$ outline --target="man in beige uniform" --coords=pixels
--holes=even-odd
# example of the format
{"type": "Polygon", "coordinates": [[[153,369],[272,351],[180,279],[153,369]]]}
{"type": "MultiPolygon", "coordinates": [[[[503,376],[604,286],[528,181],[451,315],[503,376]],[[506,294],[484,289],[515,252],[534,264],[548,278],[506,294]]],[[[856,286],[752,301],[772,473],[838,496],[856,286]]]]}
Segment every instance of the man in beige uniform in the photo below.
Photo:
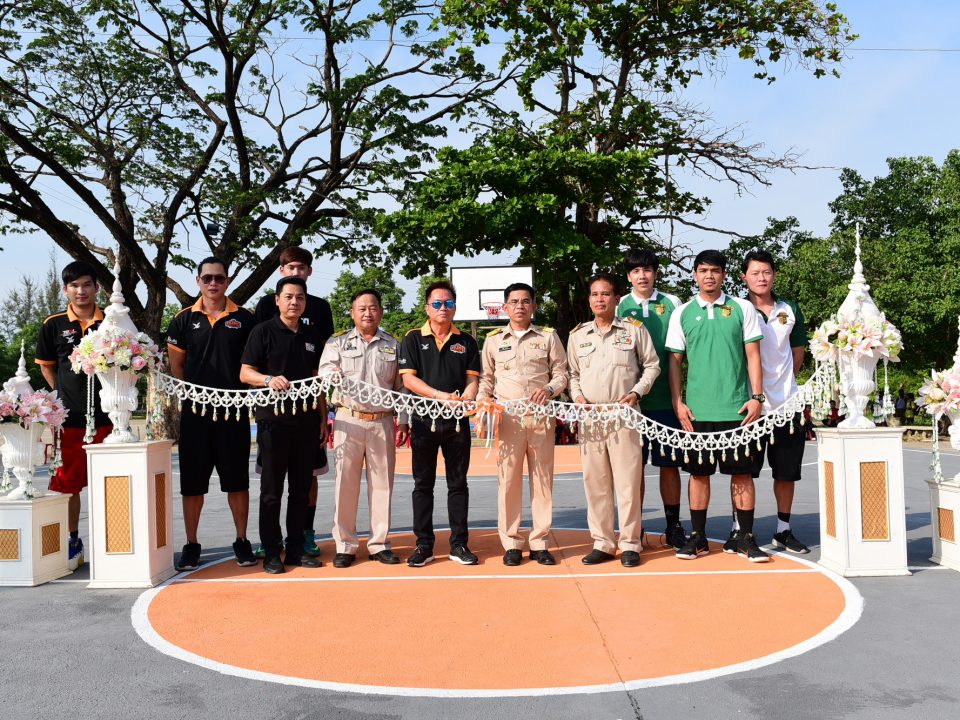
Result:
{"type": "MultiPolygon", "coordinates": [[[[645,328],[630,319],[615,317],[619,296],[616,277],[606,273],[598,273],[589,280],[589,299],[594,321],[580,324],[571,332],[568,342],[571,398],[578,404],[620,403],[636,408],[641,398],[649,392],[660,371],[659,360],[649,334],[645,328]]],[[[580,425],[581,453],[590,532],[594,540],[594,550],[582,559],[583,564],[596,564],[612,560],[616,551],[614,493],[619,511],[621,562],[626,568],[640,565],[643,464],[641,438],[635,430],[609,423],[582,421],[580,425]]]]}
{"type": "MultiPolygon", "coordinates": [[[[482,351],[482,372],[478,400],[526,400],[542,405],[561,393],[567,382],[567,362],[563,346],[552,330],[532,325],[532,318],[536,309],[533,287],[523,283],[514,283],[504,290],[505,308],[510,320],[506,328],[499,328],[487,336],[482,351]]],[[[530,558],[544,565],[555,565],[555,560],[545,545],[552,523],[552,490],[554,459],[554,419],[538,418],[531,414],[521,417],[505,413],[499,419],[498,470],[498,530],[505,553],[503,561],[508,567],[521,564],[524,539],[519,530],[522,513],[522,479],[524,458],[526,458],[530,482],[532,529],[529,538],[530,558]]]]}
{"type": "MultiPolygon", "coordinates": [[[[366,461],[367,490],[371,532],[367,547],[370,558],[386,564],[399,564],[399,559],[392,551],[387,537],[389,533],[396,444],[405,442],[408,431],[406,418],[401,417],[399,436],[395,438],[392,410],[384,406],[361,403],[351,397],[340,395],[334,427],[334,452],[336,463],[335,509],[333,535],[336,545],[333,567],[346,568],[354,562],[359,544],[356,528],[361,472],[366,461]]],[[[345,379],[358,380],[392,390],[402,390],[403,384],[398,372],[398,341],[379,328],[383,313],[381,297],[375,289],[364,289],[354,294],[351,301],[351,314],[355,327],[328,340],[324,348],[319,367],[319,374],[340,371],[345,379]]]]}

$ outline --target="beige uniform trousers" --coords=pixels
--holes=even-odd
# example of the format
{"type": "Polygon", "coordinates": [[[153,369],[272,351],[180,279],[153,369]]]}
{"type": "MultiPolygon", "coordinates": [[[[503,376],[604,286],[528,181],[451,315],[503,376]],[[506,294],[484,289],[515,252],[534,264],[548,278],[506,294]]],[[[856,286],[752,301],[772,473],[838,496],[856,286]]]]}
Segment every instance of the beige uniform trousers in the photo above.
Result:
{"type": "Polygon", "coordinates": [[[392,494],[396,455],[393,415],[371,421],[354,417],[342,408],[337,411],[334,428],[334,454],[336,462],[335,510],[332,534],[336,544],[336,552],[355,555],[359,546],[356,525],[362,468],[366,465],[367,492],[371,533],[367,545],[368,552],[377,553],[390,547],[387,537],[390,529],[392,494]]]}
{"type": "Polygon", "coordinates": [[[553,418],[536,421],[532,416],[518,417],[503,413],[499,422],[498,469],[498,530],[503,548],[523,550],[525,540],[519,531],[522,515],[523,485],[523,464],[526,457],[530,486],[532,529],[529,538],[530,550],[546,550],[546,539],[551,529],[552,517],[552,492],[554,461],[554,422],[553,418]]]}
{"type": "Polygon", "coordinates": [[[605,432],[599,422],[581,429],[581,452],[587,508],[588,525],[595,548],[613,555],[618,545],[615,536],[614,490],[620,527],[619,549],[641,552],[642,509],[641,488],[644,469],[640,436],[636,431],[625,428],[614,430],[610,425],[605,432]]]}

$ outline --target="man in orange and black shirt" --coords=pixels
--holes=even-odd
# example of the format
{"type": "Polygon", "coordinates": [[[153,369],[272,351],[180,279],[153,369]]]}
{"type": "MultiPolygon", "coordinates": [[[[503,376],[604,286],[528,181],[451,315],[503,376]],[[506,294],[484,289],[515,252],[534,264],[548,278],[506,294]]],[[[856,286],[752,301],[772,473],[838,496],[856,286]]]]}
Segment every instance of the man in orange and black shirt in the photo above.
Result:
{"type": "MultiPolygon", "coordinates": [[[[68,412],[61,435],[61,454],[63,464],[51,478],[49,488],[54,491],[70,495],[68,507],[68,527],[70,534],[68,557],[72,570],[83,563],[83,544],[79,536],[80,493],[87,484],[86,454],[83,448],[85,431],[87,399],[87,375],[72,372],[70,355],[83,336],[98,328],[104,317],[102,310],[96,305],[96,296],[99,288],[93,268],[86,263],[77,261],[66,265],[61,274],[68,305],[66,311],[52,315],[45,320],[39,334],[35,359],[47,384],[57,392],[68,412]]],[[[112,431],[112,425],[100,406],[99,381],[95,379],[94,402],[96,431],[93,442],[98,444],[112,431]]]]}
{"type": "MultiPolygon", "coordinates": [[[[251,437],[249,420],[245,412],[213,419],[213,410],[195,412],[188,401],[182,408],[179,441],[181,491],[187,540],[177,564],[178,570],[193,570],[200,565],[201,546],[196,538],[200,516],[212,472],[216,468],[222,491],[226,492],[236,529],[236,541],[232,544],[237,563],[242,566],[252,566],[257,562],[246,534],[249,509],[249,460],[251,437]]],[[[172,376],[208,388],[243,389],[239,379],[242,353],[255,321],[252,313],[234,303],[226,294],[229,278],[226,264],[218,258],[211,257],[199,262],[196,281],[201,293],[196,303],[183,309],[171,322],[167,332],[167,345],[172,376]]]]}

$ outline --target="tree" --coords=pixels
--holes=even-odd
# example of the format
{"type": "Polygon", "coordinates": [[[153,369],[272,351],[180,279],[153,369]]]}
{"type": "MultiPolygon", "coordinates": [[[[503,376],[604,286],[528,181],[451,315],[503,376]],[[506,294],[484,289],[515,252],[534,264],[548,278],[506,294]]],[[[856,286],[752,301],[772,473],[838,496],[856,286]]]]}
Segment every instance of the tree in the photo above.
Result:
{"type": "Polygon", "coordinates": [[[333,314],[335,329],[339,331],[348,329],[353,326],[350,316],[351,298],[355,292],[370,288],[376,289],[381,295],[385,315],[382,324],[385,331],[394,332],[398,329],[404,331],[409,328],[402,326],[406,321],[405,314],[402,309],[403,293],[394,281],[392,273],[388,268],[380,266],[368,266],[358,274],[347,271],[341,273],[332,292],[328,297],[333,314]],[[398,319],[402,327],[396,327],[398,319]]]}
{"type": "Polygon", "coordinates": [[[744,0],[684,3],[529,0],[521,4],[489,0],[458,0],[445,3],[445,21],[471,29],[478,44],[504,38],[503,64],[522,63],[523,69],[512,84],[523,111],[488,105],[486,117],[474,122],[477,140],[467,149],[446,148],[438,157],[438,167],[421,180],[410,183],[402,209],[383,220],[379,227],[407,276],[444,270],[442,258],[456,252],[469,256],[484,251],[520,250],[518,262],[550,270],[547,294],[556,307],[558,328],[564,331],[587,316],[585,279],[598,268],[619,269],[622,251],[629,246],[649,246],[673,263],[684,261],[685,249],[673,242],[672,223],[717,231],[693,219],[706,209],[710,200],[684,188],[691,173],[737,185],[764,182],[770,169],[799,167],[794,156],[768,155],[761,146],[745,144],[736,129],[715,128],[707,113],[682,101],[682,91],[700,74],[716,71],[732,56],[754,64],[757,78],[772,83],[771,66],[788,59],[820,76],[832,71],[853,36],[835,5],[807,0],[744,0]]]}
{"type": "Polygon", "coordinates": [[[796,256],[803,244],[815,239],[812,233],[800,229],[799,221],[792,215],[784,219],[768,218],[768,226],[760,236],[742,237],[734,238],[724,252],[728,261],[725,291],[729,294],[739,297],[746,297],[746,285],[742,280],[741,263],[747,253],[752,250],[765,250],[771,254],[779,271],[786,267],[790,258],[796,256]]]}
{"type": "Polygon", "coordinates": [[[62,282],[56,266],[55,255],[51,251],[50,258],[50,265],[44,279],[38,280],[26,275],[21,276],[20,285],[10,290],[0,306],[0,335],[6,341],[19,347],[19,341],[23,328],[32,323],[41,323],[48,316],[64,309],[66,305],[62,282]]]}
{"type": "Polygon", "coordinates": [[[478,60],[462,32],[440,23],[434,3],[423,0],[311,3],[294,0],[26,0],[0,3],[0,211],[8,232],[43,232],[70,255],[94,265],[101,285],[111,287],[115,260],[135,322],[149,334],[158,335],[168,290],[187,305],[195,293],[169,276],[169,267],[191,265],[183,250],[193,240],[249,275],[231,291],[235,300],[244,304],[274,271],[282,248],[312,241],[322,242],[322,252],[351,259],[370,252],[357,241],[382,192],[432,158],[433,140],[446,134],[446,123],[467,115],[477,99],[496,91],[513,72],[513,65],[491,73],[478,60]],[[70,206],[83,207],[82,228],[70,206]]]}

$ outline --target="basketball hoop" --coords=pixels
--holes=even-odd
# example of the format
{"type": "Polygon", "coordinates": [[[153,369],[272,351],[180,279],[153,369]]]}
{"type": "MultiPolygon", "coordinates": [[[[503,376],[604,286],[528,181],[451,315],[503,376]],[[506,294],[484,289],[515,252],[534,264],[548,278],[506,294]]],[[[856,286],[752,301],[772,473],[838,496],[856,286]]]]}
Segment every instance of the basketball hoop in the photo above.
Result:
{"type": "Polygon", "coordinates": [[[491,321],[499,319],[502,311],[503,303],[497,302],[485,302],[482,306],[486,313],[487,319],[491,321]]]}

